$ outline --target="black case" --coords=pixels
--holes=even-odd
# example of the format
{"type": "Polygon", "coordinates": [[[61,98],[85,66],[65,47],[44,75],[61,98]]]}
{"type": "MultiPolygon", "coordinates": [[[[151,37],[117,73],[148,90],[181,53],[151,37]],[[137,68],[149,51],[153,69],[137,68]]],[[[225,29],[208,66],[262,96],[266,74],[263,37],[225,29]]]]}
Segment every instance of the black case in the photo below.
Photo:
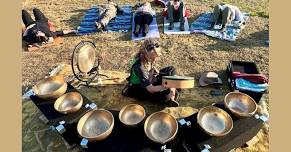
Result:
{"type": "Polygon", "coordinates": [[[230,91],[238,90],[238,91],[246,94],[250,96],[251,96],[258,104],[261,98],[264,93],[252,92],[254,91],[239,90],[236,88],[235,81],[235,77],[234,79],[231,75],[232,72],[238,72],[250,74],[258,74],[260,73],[255,63],[254,62],[236,61],[230,61],[230,62],[227,67],[226,74],[227,72],[227,78],[230,89],[230,91]]]}

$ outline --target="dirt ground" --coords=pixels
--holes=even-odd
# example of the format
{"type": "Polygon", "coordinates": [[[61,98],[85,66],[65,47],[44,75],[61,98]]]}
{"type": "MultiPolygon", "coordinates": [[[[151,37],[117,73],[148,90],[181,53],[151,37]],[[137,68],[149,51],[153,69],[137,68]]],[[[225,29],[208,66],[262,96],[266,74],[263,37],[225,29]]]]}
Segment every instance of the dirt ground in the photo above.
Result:
{"type": "MultiPolygon", "coordinates": [[[[250,12],[252,15],[246,25],[235,42],[229,42],[216,39],[200,34],[182,35],[165,35],[162,30],[163,22],[161,12],[163,7],[152,4],[157,13],[157,18],[159,29],[161,36],[160,41],[163,55],[158,63],[159,67],[171,65],[175,66],[181,75],[190,75],[198,79],[201,73],[207,71],[215,71],[225,78],[225,69],[230,60],[251,61],[256,63],[261,73],[269,77],[269,48],[264,45],[265,41],[268,40],[269,31],[268,26],[269,22],[268,17],[268,0],[184,0],[187,7],[190,11],[189,23],[192,23],[202,12],[212,11],[215,4],[222,2],[227,2],[238,6],[243,11],[250,12]]],[[[141,44],[141,41],[130,41],[130,32],[126,33],[97,33],[92,35],[65,37],[63,45],[44,48],[34,52],[27,52],[23,47],[22,54],[22,88],[23,92],[27,91],[54,68],[62,63],[70,64],[71,56],[75,46],[82,40],[88,40],[94,42],[102,56],[102,69],[113,70],[117,70],[127,72],[129,69],[129,65],[131,60],[138,50],[138,48],[141,44]]],[[[39,8],[55,24],[57,29],[75,29],[78,25],[87,9],[96,4],[104,4],[106,0],[60,0],[39,1],[33,0],[22,0],[22,8],[31,12],[33,8],[39,8]]],[[[235,151],[268,151],[269,144],[268,133],[268,129],[264,128],[259,144],[254,148],[240,148],[235,151]]],[[[118,4],[127,4],[125,3],[136,4],[135,0],[119,0],[118,4]]],[[[269,100],[268,95],[266,95],[267,111],[269,100]]]]}

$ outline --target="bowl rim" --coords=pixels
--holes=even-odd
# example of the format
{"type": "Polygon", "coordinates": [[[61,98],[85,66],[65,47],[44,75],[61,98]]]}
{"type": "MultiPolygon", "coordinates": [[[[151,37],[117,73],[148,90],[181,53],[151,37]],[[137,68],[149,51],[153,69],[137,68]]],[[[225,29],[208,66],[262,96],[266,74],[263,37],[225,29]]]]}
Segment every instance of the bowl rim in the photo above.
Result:
{"type": "Polygon", "coordinates": [[[49,96],[59,91],[60,90],[64,87],[66,87],[65,92],[67,88],[67,82],[66,82],[64,77],[60,75],[56,75],[54,76],[50,76],[39,81],[32,87],[33,92],[37,95],[35,96],[49,96]],[[60,85],[61,83],[60,87],[51,93],[39,94],[39,86],[46,81],[51,80],[55,80],[54,79],[59,81],[57,82],[61,82],[60,85]]]}
{"type": "Polygon", "coordinates": [[[66,114],[73,109],[74,109],[75,107],[77,112],[81,107],[83,104],[83,99],[82,95],[78,92],[74,91],[75,92],[68,92],[64,94],[56,99],[54,105],[54,109],[59,112],[62,113],[66,114]],[[61,98],[65,98],[67,96],[71,94],[75,94],[79,96],[80,96],[80,100],[77,105],[75,105],[72,109],[66,110],[61,110],[56,106],[63,104],[61,103],[65,100],[61,100],[61,98]]]}
{"type": "Polygon", "coordinates": [[[131,126],[137,125],[138,124],[143,121],[146,115],[146,113],[144,107],[138,104],[128,104],[123,107],[122,108],[119,112],[119,118],[120,122],[121,122],[126,125],[131,126]],[[132,106],[136,106],[142,109],[143,115],[141,120],[133,124],[129,124],[124,122],[122,118],[121,119],[123,112],[128,108],[132,106]]]}
{"type": "Polygon", "coordinates": [[[178,127],[179,128],[177,120],[170,114],[166,112],[162,111],[160,111],[152,113],[150,116],[149,115],[145,121],[144,126],[144,131],[147,137],[151,140],[157,143],[161,143],[163,144],[173,139],[176,135],[178,131],[178,127]],[[151,138],[146,130],[148,125],[149,120],[154,116],[158,114],[165,114],[169,116],[174,120],[175,120],[175,123],[176,127],[175,131],[173,135],[167,139],[163,141],[157,140],[153,138],[151,138]]]}
{"type": "Polygon", "coordinates": [[[228,134],[233,128],[233,120],[232,118],[227,112],[220,108],[213,106],[207,106],[202,108],[198,111],[197,118],[197,122],[202,130],[206,132],[208,134],[212,136],[224,136],[228,134]],[[199,119],[202,112],[206,109],[209,109],[207,108],[219,110],[219,112],[220,112],[227,116],[230,121],[231,125],[231,127],[226,131],[222,133],[216,134],[215,134],[211,132],[210,132],[203,127],[201,123],[201,120],[199,119]]]}
{"type": "Polygon", "coordinates": [[[248,95],[244,93],[235,91],[234,92],[230,92],[225,95],[224,100],[224,106],[229,110],[235,115],[241,117],[248,117],[254,115],[256,113],[258,106],[254,99],[248,95]],[[255,107],[255,109],[251,112],[246,112],[248,113],[243,112],[240,112],[233,109],[228,106],[227,99],[231,94],[240,94],[249,98],[250,98],[255,107]]]}
{"type": "MultiPolygon", "coordinates": [[[[114,126],[114,119],[113,115],[110,111],[103,109],[98,109],[90,111],[82,116],[79,120],[77,126],[77,131],[81,137],[82,135],[82,137],[90,140],[94,139],[93,140],[99,137],[101,137],[107,134],[108,133],[109,133],[108,136],[109,136],[114,126]],[[90,115],[91,117],[92,112],[93,113],[97,111],[102,111],[108,113],[112,119],[112,122],[108,129],[104,132],[96,136],[85,136],[82,134],[82,130],[81,133],[79,128],[84,126],[80,126],[81,125],[80,122],[81,121],[85,118],[87,119],[90,115]]],[[[84,125],[84,123],[82,124],[84,125]]]]}

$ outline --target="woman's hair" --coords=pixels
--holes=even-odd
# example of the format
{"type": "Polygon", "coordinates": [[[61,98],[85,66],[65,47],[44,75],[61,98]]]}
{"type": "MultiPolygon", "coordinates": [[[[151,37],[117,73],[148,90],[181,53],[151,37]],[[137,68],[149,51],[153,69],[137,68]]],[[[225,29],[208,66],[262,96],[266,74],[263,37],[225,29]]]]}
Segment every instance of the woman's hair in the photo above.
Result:
{"type": "Polygon", "coordinates": [[[157,43],[158,45],[158,40],[156,39],[149,38],[148,40],[147,38],[141,46],[139,51],[136,55],[135,57],[138,58],[140,58],[142,62],[147,63],[149,62],[149,60],[147,56],[147,52],[152,50],[150,49],[151,47],[156,45],[157,43]]]}

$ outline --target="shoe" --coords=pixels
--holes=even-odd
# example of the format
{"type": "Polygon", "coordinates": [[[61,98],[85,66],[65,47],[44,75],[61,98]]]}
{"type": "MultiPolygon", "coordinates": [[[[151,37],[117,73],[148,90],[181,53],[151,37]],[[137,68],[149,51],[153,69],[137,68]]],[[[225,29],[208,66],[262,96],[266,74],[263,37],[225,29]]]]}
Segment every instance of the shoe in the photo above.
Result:
{"type": "Polygon", "coordinates": [[[212,22],[210,28],[209,27],[210,31],[212,29],[214,29],[215,23],[216,22],[212,22]]]}
{"type": "Polygon", "coordinates": [[[173,30],[174,26],[174,23],[172,22],[170,22],[168,29],[169,30],[173,30]]]}
{"type": "Polygon", "coordinates": [[[133,32],[134,36],[137,37],[140,35],[136,32],[133,32]]]}
{"type": "Polygon", "coordinates": [[[178,102],[173,100],[170,100],[166,102],[167,107],[179,107],[179,103],[178,102]]]}
{"type": "Polygon", "coordinates": [[[139,34],[140,30],[140,25],[136,25],[135,28],[134,33],[135,33],[139,34]]]}
{"type": "Polygon", "coordinates": [[[185,31],[184,23],[182,24],[180,24],[180,31],[185,31]]]}
{"type": "Polygon", "coordinates": [[[222,29],[221,27],[220,32],[225,32],[226,30],[226,26],[224,25],[222,25],[222,29]]]}
{"type": "Polygon", "coordinates": [[[101,23],[97,22],[95,22],[97,31],[102,32],[103,30],[102,31],[102,27],[101,23]]]}
{"type": "Polygon", "coordinates": [[[150,25],[146,24],[144,26],[144,33],[147,33],[145,34],[149,33],[149,26],[150,25]]]}

